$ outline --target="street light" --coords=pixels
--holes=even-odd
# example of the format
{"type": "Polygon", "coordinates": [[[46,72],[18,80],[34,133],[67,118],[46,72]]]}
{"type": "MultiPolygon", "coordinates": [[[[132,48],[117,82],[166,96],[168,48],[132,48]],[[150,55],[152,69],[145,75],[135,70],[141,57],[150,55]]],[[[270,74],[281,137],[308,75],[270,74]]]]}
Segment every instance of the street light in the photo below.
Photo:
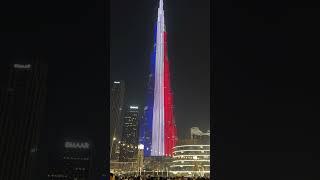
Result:
{"type": "Polygon", "coordinates": [[[112,159],[113,150],[113,146],[114,142],[116,139],[116,137],[113,137],[113,141],[112,141],[110,155],[110,159],[112,159]]]}

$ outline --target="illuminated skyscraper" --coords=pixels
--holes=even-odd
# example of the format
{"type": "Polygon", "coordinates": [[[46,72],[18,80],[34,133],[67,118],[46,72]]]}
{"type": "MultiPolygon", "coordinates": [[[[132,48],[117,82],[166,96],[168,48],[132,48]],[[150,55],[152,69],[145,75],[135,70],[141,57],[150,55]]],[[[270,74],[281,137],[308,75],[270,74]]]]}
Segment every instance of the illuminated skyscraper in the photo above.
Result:
{"type": "Polygon", "coordinates": [[[124,117],[123,130],[122,138],[120,142],[120,161],[130,161],[130,159],[135,158],[137,158],[135,156],[137,151],[138,139],[138,127],[139,111],[139,107],[137,106],[130,106],[126,112],[124,117]]]}
{"type": "Polygon", "coordinates": [[[145,156],[168,156],[172,155],[174,147],[176,143],[176,128],[174,120],[173,107],[173,98],[170,81],[170,72],[167,48],[167,34],[165,30],[163,0],[160,0],[158,11],[158,16],[155,28],[154,52],[151,59],[150,68],[151,71],[149,84],[147,105],[145,109],[144,117],[141,124],[140,135],[140,143],[145,145],[144,152],[145,156]]]}
{"type": "Polygon", "coordinates": [[[121,120],[124,97],[125,91],[125,85],[123,81],[114,81],[112,85],[112,87],[110,97],[111,100],[110,105],[110,154],[110,158],[113,159],[119,159],[116,155],[116,151],[118,147],[116,143],[115,145],[113,142],[120,139],[122,134],[122,122],[121,120]]]}

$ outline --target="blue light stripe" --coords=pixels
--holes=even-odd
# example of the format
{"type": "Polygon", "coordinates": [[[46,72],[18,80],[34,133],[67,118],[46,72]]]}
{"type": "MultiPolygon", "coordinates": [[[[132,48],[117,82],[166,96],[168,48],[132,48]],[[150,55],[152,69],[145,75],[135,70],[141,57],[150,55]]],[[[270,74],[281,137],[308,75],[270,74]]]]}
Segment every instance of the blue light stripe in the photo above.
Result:
{"type": "Polygon", "coordinates": [[[154,96],[155,76],[155,70],[156,52],[156,48],[155,43],[156,45],[157,29],[157,23],[155,23],[154,28],[154,42],[153,51],[151,56],[150,67],[150,74],[151,76],[150,81],[148,85],[147,100],[147,104],[148,110],[147,108],[145,116],[143,120],[143,125],[140,126],[140,143],[145,145],[144,146],[144,156],[151,156],[152,138],[152,134],[153,116],[154,96]]]}

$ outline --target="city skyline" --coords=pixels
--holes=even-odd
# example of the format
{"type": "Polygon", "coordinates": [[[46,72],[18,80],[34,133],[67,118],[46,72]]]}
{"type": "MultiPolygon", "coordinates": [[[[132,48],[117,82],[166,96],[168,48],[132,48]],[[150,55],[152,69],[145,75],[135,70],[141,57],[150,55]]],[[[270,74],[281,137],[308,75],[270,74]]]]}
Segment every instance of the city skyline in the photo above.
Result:
{"type": "MultiPolygon", "coordinates": [[[[128,83],[128,99],[124,104],[134,104],[143,107],[145,102],[144,96],[147,84],[149,63],[152,47],[153,27],[155,12],[158,2],[148,1],[121,1],[129,5],[136,5],[136,10],[127,11],[131,16],[125,14],[113,16],[118,24],[127,25],[127,33],[123,33],[113,22],[109,22],[104,13],[107,9],[103,6],[106,2],[93,2],[86,4],[65,2],[62,7],[51,5],[60,13],[42,8],[31,8],[35,16],[28,16],[29,10],[23,8],[13,12],[18,16],[10,16],[15,23],[6,26],[8,32],[4,33],[2,44],[6,44],[3,50],[1,64],[18,64],[17,68],[29,68],[24,62],[35,57],[45,62],[48,66],[47,80],[42,84],[47,90],[47,94],[43,96],[47,101],[47,106],[45,110],[44,126],[41,130],[42,134],[40,148],[41,160],[41,166],[37,169],[40,176],[36,175],[38,179],[44,179],[48,177],[47,168],[52,169],[58,166],[61,159],[61,148],[65,138],[72,137],[89,139],[94,147],[92,154],[92,174],[94,179],[106,171],[106,159],[108,148],[108,112],[109,94],[108,80],[113,79],[123,80],[128,83]],[[111,79],[108,72],[109,54],[106,39],[111,38],[116,38],[120,36],[108,34],[108,30],[113,31],[114,26],[123,38],[129,37],[129,41],[138,30],[137,36],[141,39],[132,42],[138,43],[134,46],[118,41],[123,45],[118,50],[123,50],[122,56],[128,56],[127,61],[132,61],[124,66],[115,66],[110,71],[119,71],[115,74],[110,72],[111,79]],[[135,15],[137,24],[133,23],[132,19],[135,15]],[[126,21],[122,21],[121,16],[127,17],[126,21]],[[132,79],[122,77],[130,75],[132,79]],[[106,27],[106,23],[110,25],[110,29],[106,27]],[[124,46],[129,46],[129,52],[124,46]],[[147,30],[150,34],[144,34],[147,30]],[[137,61],[143,61],[142,65],[137,61]],[[141,81],[144,77],[146,81],[141,81]]],[[[209,119],[204,117],[209,114],[209,109],[201,108],[201,104],[209,104],[209,97],[200,97],[209,92],[209,85],[208,80],[209,76],[209,61],[206,57],[209,53],[209,43],[208,34],[209,16],[202,18],[203,14],[209,13],[209,7],[195,1],[185,1],[182,5],[177,1],[168,2],[166,12],[173,19],[167,21],[168,37],[172,43],[167,46],[174,45],[181,48],[168,48],[176,51],[169,51],[169,58],[172,59],[173,81],[180,82],[180,86],[174,82],[173,91],[177,93],[177,107],[181,108],[188,96],[188,101],[198,113],[192,116],[183,113],[191,112],[186,107],[179,111],[182,127],[181,132],[186,131],[186,137],[191,126],[199,126],[190,122],[197,119],[196,123],[202,124],[201,120],[209,119]],[[192,46],[183,47],[187,44],[184,38],[188,36],[197,46],[190,55],[187,50],[192,46]],[[199,69],[194,69],[194,59],[199,63],[199,69]],[[201,18],[189,18],[198,13],[201,18]],[[190,37],[191,32],[197,33],[200,35],[190,37]],[[190,29],[189,23],[194,25],[198,28],[190,29]],[[207,54],[200,51],[202,44],[207,54]],[[197,93],[200,98],[194,98],[193,93],[197,93]],[[205,19],[205,23],[200,23],[198,19],[205,19]],[[207,64],[203,65],[202,61],[207,59],[207,64]],[[190,77],[189,73],[191,69],[194,74],[190,77]],[[205,13],[201,7],[207,7],[205,13]],[[187,14],[192,10],[193,14],[187,14]],[[192,84],[183,83],[187,81],[192,84]],[[194,6],[199,8],[189,8],[194,6]]],[[[128,7],[122,5],[121,10],[126,11],[128,7]]],[[[3,75],[1,79],[8,80],[3,75]]],[[[32,153],[38,149],[31,149],[32,153]]],[[[0,69],[6,69],[2,65],[0,69]]]]}
{"type": "MultiPolygon", "coordinates": [[[[203,165],[202,171],[209,165],[198,163],[202,160],[207,163],[210,159],[199,159],[195,157],[203,153],[210,153],[211,179],[281,180],[319,179],[319,146],[317,142],[320,137],[318,122],[320,117],[320,100],[318,84],[320,73],[317,63],[320,56],[319,49],[320,29],[317,25],[320,13],[316,6],[305,6],[301,3],[297,6],[290,2],[284,1],[165,0],[166,26],[168,33],[168,55],[172,63],[172,88],[174,92],[176,123],[179,128],[178,136],[181,138],[206,139],[210,124],[215,129],[211,129],[211,152],[201,150],[202,144],[194,146],[187,144],[174,149],[179,156],[174,159],[173,170],[187,170],[186,177],[195,170],[180,167],[182,164],[189,167],[203,165]],[[189,156],[183,158],[182,151],[187,152],[189,156]],[[190,127],[200,127],[194,129],[191,137],[190,127]]],[[[27,109],[25,118],[17,118],[2,112],[9,112],[8,104],[1,105],[0,116],[9,118],[0,121],[0,126],[11,125],[0,131],[2,140],[0,158],[0,177],[7,179],[14,179],[3,173],[10,169],[13,175],[25,180],[24,173],[19,173],[21,160],[39,153],[39,163],[31,180],[45,180],[52,174],[54,179],[68,178],[55,167],[66,168],[57,162],[61,159],[63,153],[65,138],[90,140],[92,163],[92,179],[109,179],[108,169],[109,129],[109,110],[108,106],[112,80],[122,80],[126,82],[127,98],[123,104],[140,106],[144,105],[148,78],[149,62],[153,47],[153,27],[159,0],[86,0],[56,1],[3,1],[1,12],[0,94],[2,103],[14,96],[20,108],[13,108],[18,112],[22,109],[27,109]],[[45,117],[41,120],[31,116],[36,108],[31,108],[42,94],[38,93],[27,101],[22,89],[14,87],[7,89],[9,66],[19,68],[32,68],[30,60],[37,58],[48,67],[47,79],[42,85],[46,90],[45,117]],[[30,149],[32,143],[19,139],[31,137],[35,131],[38,120],[45,122],[40,129],[40,148],[31,148],[30,153],[19,153],[26,149],[30,149]]],[[[160,165],[166,165],[166,159],[144,159],[147,174],[167,176],[160,165]]],[[[128,167],[126,171],[138,171],[132,164],[121,164],[113,163],[114,167],[128,167]]],[[[88,161],[88,157],[77,157],[77,151],[73,151],[68,158],[88,161]]],[[[74,141],[66,146],[87,146],[74,141]]],[[[41,78],[39,74],[33,79],[41,78]]]]}
{"type": "MultiPolygon", "coordinates": [[[[210,81],[210,64],[209,39],[210,35],[209,28],[209,12],[210,14],[209,0],[199,3],[191,1],[186,1],[182,3],[177,1],[164,1],[165,11],[166,30],[168,31],[168,54],[170,61],[170,67],[174,100],[174,104],[176,117],[176,123],[179,127],[178,136],[182,138],[189,136],[186,132],[191,126],[198,126],[204,129],[210,126],[210,81]],[[188,27],[188,23],[193,23],[197,25],[192,28],[188,27]],[[188,39],[197,45],[187,43],[187,39],[188,39]],[[191,18],[192,14],[199,15],[191,18]],[[189,49],[193,51],[184,51],[189,49]]],[[[146,90],[148,86],[149,70],[149,62],[152,55],[154,34],[154,22],[156,21],[157,13],[158,1],[126,2],[129,7],[122,7],[121,2],[115,1],[111,1],[111,13],[110,68],[111,72],[110,77],[110,81],[125,80],[128,91],[126,102],[128,104],[138,104],[141,106],[146,104],[146,90]],[[133,20],[136,19],[136,24],[130,31],[125,33],[127,36],[121,36],[133,20]],[[141,8],[141,11],[137,11],[133,8],[128,8],[132,5],[134,7],[141,8]],[[125,8],[120,14],[118,8],[125,8]],[[134,14],[135,16],[127,16],[127,14],[134,14]],[[146,47],[141,49],[135,47],[146,47]]]]}

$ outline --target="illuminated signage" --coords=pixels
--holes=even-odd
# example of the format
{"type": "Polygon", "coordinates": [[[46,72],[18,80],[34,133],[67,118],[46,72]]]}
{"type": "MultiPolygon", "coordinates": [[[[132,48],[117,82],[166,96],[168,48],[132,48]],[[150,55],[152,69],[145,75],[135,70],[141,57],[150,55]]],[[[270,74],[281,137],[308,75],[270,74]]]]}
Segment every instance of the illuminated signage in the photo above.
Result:
{"type": "Polygon", "coordinates": [[[31,65],[29,64],[24,64],[26,65],[20,64],[14,64],[14,68],[23,69],[30,69],[31,67],[31,65]]]}
{"type": "Polygon", "coordinates": [[[120,82],[118,81],[114,81],[115,84],[120,84],[120,82]]]}
{"type": "Polygon", "coordinates": [[[138,106],[130,106],[130,109],[138,109],[138,106]]]}
{"type": "Polygon", "coordinates": [[[87,143],[72,142],[65,142],[65,148],[73,148],[88,149],[89,147],[89,143],[85,142],[87,143]]]}

